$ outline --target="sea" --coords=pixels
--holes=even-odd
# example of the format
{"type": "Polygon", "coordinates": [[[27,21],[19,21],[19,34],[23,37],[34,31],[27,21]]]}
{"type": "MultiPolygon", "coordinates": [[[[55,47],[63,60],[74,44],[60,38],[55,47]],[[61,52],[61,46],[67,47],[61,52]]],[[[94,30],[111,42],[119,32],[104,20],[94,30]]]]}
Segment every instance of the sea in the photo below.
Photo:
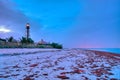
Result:
{"type": "Polygon", "coordinates": [[[116,54],[120,54],[120,48],[88,48],[86,49],[93,50],[102,51],[115,53],[116,54]]]}

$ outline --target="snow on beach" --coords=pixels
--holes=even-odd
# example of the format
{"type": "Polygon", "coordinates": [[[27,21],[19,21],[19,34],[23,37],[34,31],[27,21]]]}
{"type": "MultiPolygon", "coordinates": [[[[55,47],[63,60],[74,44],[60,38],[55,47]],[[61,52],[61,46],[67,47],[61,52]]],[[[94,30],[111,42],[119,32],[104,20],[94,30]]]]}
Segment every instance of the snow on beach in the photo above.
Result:
{"type": "Polygon", "coordinates": [[[30,49],[21,49],[5,50],[4,49],[2,53],[0,48],[0,80],[120,80],[120,55],[118,54],[112,54],[112,53],[96,51],[79,49],[70,49],[58,50],[46,49],[48,50],[42,49],[43,50],[39,49],[34,50],[30,49]],[[20,55],[11,55],[12,53],[16,53],[20,55]],[[2,55],[6,53],[8,55],[4,56],[2,55]],[[10,54],[9,56],[8,54],[8,50],[10,54]],[[24,55],[21,53],[25,53],[24,55]],[[30,53],[32,54],[27,54],[30,53]]]}

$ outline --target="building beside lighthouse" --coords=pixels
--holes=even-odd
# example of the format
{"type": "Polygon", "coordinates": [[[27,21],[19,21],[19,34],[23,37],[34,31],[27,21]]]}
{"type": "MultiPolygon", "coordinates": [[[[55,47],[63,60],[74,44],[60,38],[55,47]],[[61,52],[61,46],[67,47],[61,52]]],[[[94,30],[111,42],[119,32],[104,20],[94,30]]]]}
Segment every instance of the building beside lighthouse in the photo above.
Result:
{"type": "Polygon", "coordinates": [[[40,45],[44,45],[49,44],[49,43],[45,41],[42,39],[40,39],[42,40],[37,43],[40,45]]]}

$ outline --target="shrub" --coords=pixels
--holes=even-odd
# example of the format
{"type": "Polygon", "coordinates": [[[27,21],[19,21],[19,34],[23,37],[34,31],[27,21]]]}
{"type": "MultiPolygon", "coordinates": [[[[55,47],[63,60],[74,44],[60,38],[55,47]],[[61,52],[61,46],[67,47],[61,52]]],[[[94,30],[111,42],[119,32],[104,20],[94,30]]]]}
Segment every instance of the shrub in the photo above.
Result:
{"type": "Polygon", "coordinates": [[[63,48],[62,45],[61,45],[57,43],[53,43],[50,45],[54,48],[61,49],[63,48]]]}

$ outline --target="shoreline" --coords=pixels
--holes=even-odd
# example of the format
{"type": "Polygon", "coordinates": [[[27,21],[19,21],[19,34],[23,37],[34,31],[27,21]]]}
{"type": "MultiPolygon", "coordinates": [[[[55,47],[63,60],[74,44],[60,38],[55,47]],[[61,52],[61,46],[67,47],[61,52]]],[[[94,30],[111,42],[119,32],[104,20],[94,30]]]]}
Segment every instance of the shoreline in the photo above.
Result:
{"type": "MultiPolygon", "coordinates": [[[[48,48],[3,48],[1,49],[0,50],[0,56],[6,56],[13,55],[11,56],[15,55],[19,55],[32,54],[37,53],[50,52],[60,51],[63,50],[63,51],[67,49],[62,49],[48,48]]],[[[78,49],[82,51],[82,50],[86,51],[93,52],[98,55],[103,56],[111,57],[111,58],[115,56],[116,56],[120,57],[120,54],[115,53],[111,52],[103,51],[96,50],[84,49],[78,49]]],[[[66,50],[70,50],[72,49],[68,49],[66,50]]],[[[74,49],[75,50],[78,48],[74,49]]]]}
{"type": "Polygon", "coordinates": [[[102,51],[92,50],[86,50],[92,52],[99,56],[104,56],[108,58],[117,59],[119,59],[120,61],[120,54],[115,53],[111,52],[102,51]]]}
{"type": "Polygon", "coordinates": [[[120,54],[120,48],[88,48],[86,49],[92,50],[105,52],[108,52],[116,54],[120,54]]]}
{"type": "Polygon", "coordinates": [[[2,48],[4,49],[0,49],[0,54],[12,54],[10,55],[15,54],[23,54],[30,53],[43,52],[47,52],[58,51],[62,49],[47,48],[2,48]]]}

